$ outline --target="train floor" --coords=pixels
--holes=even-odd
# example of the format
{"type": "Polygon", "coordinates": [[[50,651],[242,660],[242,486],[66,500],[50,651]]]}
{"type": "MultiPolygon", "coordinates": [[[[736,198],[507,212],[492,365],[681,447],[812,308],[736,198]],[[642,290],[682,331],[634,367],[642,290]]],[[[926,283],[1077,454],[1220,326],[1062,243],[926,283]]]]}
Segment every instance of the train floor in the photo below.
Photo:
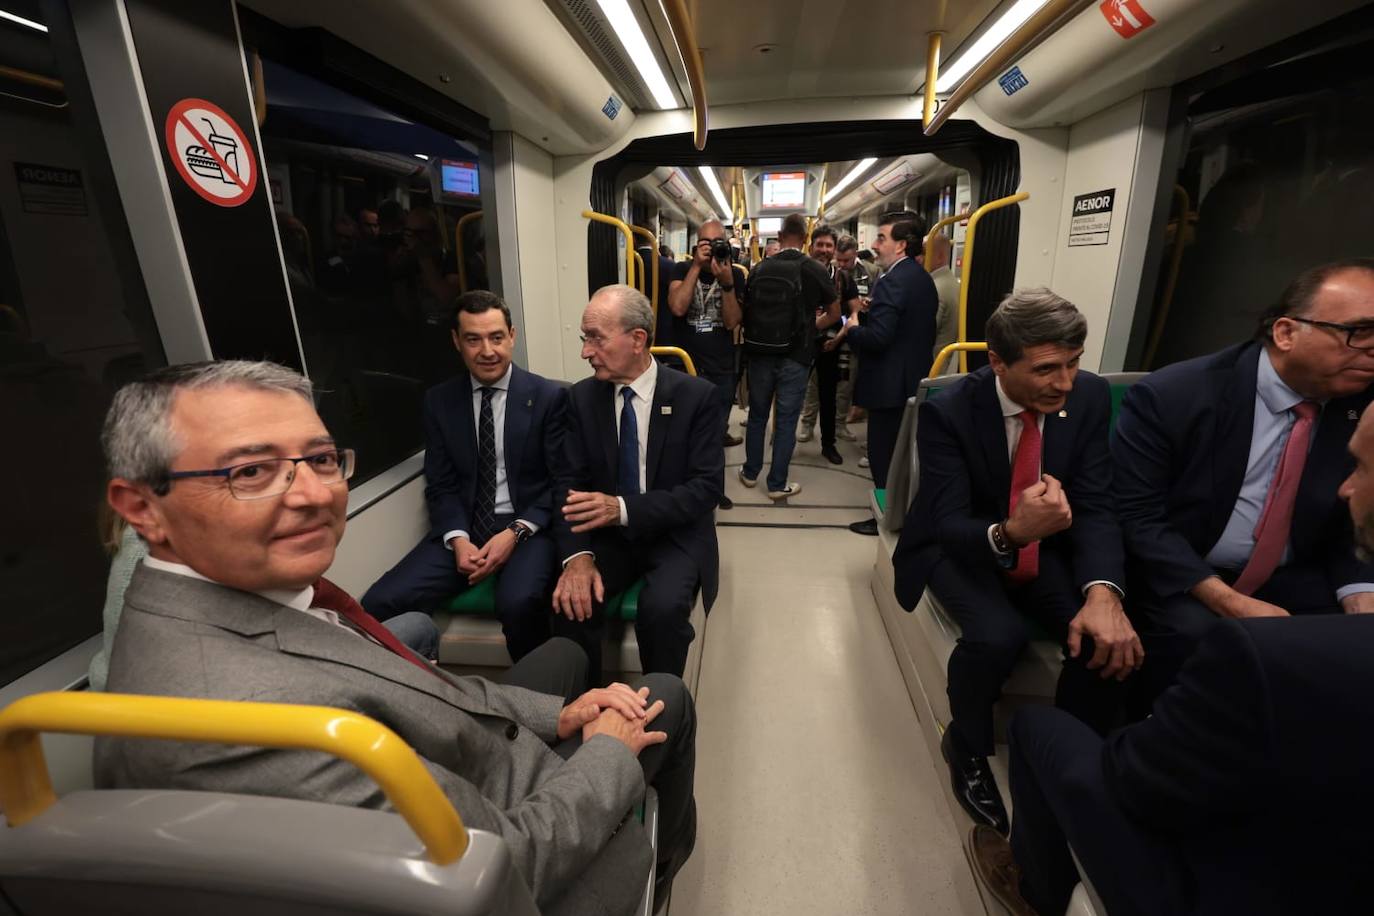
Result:
{"type": "Polygon", "coordinates": [[[943,763],[931,759],[871,590],[877,539],[854,534],[843,526],[868,515],[870,483],[857,443],[840,441],[844,465],[829,465],[815,440],[798,444],[791,475],[804,489],[787,507],[772,505],[762,488],[745,489],[735,476],[744,456],[743,445],[727,451],[726,490],[736,507],[717,514],[722,569],[720,596],[710,616],[699,687],[696,792],[699,810],[699,836],[695,852],[675,882],[669,916],[983,913],[945,796],[943,763]]]}

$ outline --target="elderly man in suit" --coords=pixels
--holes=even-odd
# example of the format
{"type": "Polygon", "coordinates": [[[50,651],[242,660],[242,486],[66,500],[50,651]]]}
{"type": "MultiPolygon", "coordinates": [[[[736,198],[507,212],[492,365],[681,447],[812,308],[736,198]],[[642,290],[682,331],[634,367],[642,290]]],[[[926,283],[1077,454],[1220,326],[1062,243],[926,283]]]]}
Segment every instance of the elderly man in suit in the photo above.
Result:
{"type": "Polygon", "coordinates": [[[613,284],[595,292],[581,318],[582,354],[595,373],[571,388],[558,493],[560,511],[553,526],[564,568],[554,592],[555,632],[576,639],[588,653],[592,678],[600,677],[603,600],[644,577],[635,626],[644,671],[682,674],[694,630],[688,619],[699,588],[708,611],[718,591],[719,559],[713,512],[723,492],[723,453],[719,444],[720,404],[712,384],[658,364],[650,353],[655,319],[647,299],[631,287],[613,284]]]}
{"type": "MultiPolygon", "coordinates": [[[[833,346],[847,343],[860,360],[853,391],[853,403],[868,410],[868,454],[874,486],[885,489],[891,457],[894,451],[906,402],[916,391],[931,367],[939,301],[934,283],[917,259],[925,232],[924,220],[912,212],[902,211],[882,216],[873,248],[885,273],[875,285],[871,301],[862,323],[846,322],[833,346]]],[[[877,536],[877,521],[871,518],[850,524],[855,533],[877,536]]]]}
{"type": "MultiPolygon", "coordinates": [[[[352,599],[321,576],[332,562],[343,528],[353,452],[337,445],[313,408],[309,380],[274,364],[230,361],[168,367],[119,391],[106,418],[104,442],[111,473],[108,501],[148,545],[149,555],[133,574],[110,662],[108,690],[123,693],[321,705],[355,710],[390,727],[417,752],[468,825],[500,834],[544,913],[630,914],[642,893],[651,850],[638,824],[625,818],[651,782],[662,798],[660,857],[662,889],[691,848],[696,828],[692,796],[694,719],[690,696],[679,679],[664,675],[579,695],[586,658],[567,640],[550,640],[515,666],[504,683],[449,675],[410,652],[352,599]]],[[[386,805],[378,786],[349,763],[310,752],[129,739],[101,739],[96,745],[96,782],[104,787],[181,788],[282,796],[365,807],[386,805]]]]}
{"type": "Polygon", "coordinates": [[[567,394],[561,386],[512,364],[516,333],[507,304],[493,293],[478,290],[457,298],[451,335],[466,370],[427,392],[424,405],[426,498],[431,526],[427,536],[364,594],[361,604],[382,621],[409,610],[435,611],[453,597],[498,572],[496,602],[511,657],[517,661],[549,637],[548,601],[555,564],[553,541],[548,531],[552,513],[554,456],[558,447],[567,394]]]}
{"type": "MultiPolygon", "coordinates": [[[[1002,838],[975,827],[969,844],[976,873],[1012,913],[1063,913],[1079,876],[1069,850],[1076,852],[1084,873],[1112,916],[1242,913],[1260,915],[1367,912],[1368,823],[1374,812],[1374,790],[1365,773],[1374,745],[1374,711],[1367,699],[1374,691],[1374,620],[1366,615],[1222,619],[1208,629],[1172,687],[1160,697],[1150,718],[1103,739],[1058,710],[1041,708],[1019,711],[1011,725],[1012,859],[1002,838]]],[[[1374,550],[1374,411],[1366,410],[1349,444],[1353,469],[1340,487],[1364,559],[1374,550]]]]}
{"type": "Polygon", "coordinates": [[[1166,687],[1208,627],[1218,619],[1374,611],[1374,567],[1353,557],[1350,521],[1336,493],[1352,464],[1346,447],[1374,383],[1374,260],[1361,259],[1318,266],[1300,275],[1262,319],[1259,339],[1156,371],[1126,392],[1112,445],[1117,501],[1128,554],[1128,578],[1133,612],[1152,657],[1146,673],[1151,696],[1166,687]]]}
{"type": "Polygon", "coordinates": [[[1029,637],[1027,617],[1040,621],[1063,646],[1065,659],[1055,701],[1101,733],[1114,725],[1121,706],[1118,683],[1142,664],[1141,646],[1122,608],[1123,549],[1111,499],[1111,465],[1107,443],[1111,396],[1105,380],[1078,368],[1088,324],[1076,307],[1045,288],[1014,292],[1000,304],[986,325],[990,365],[958,380],[920,407],[917,437],[921,480],[894,555],[895,591],[901,606],[913,610],[927,586],[963,630],[948,664],[948,692],[952,717],[941,744],[957,798],[974,819],[1006,833],[1006,813],[987,760],[994,752],[993,705],[1029,637]]]}

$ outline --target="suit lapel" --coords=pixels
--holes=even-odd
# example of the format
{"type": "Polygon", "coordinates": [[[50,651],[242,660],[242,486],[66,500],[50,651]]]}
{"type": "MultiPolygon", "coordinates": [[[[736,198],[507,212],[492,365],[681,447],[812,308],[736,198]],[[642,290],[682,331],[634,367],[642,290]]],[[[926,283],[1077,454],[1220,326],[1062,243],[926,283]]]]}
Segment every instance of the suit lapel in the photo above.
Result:
{"type": "Polygon", "coordinates": [[[1070,425],[1078,420],[1074,395],[1078,390],[1075,385],[1068,398],[1062,411],[1045,415],[1042,438],[1042,473],[1051,474],[1063,484],[1068,476],[1066,472],[1070,462],[1074,428],[1070,425]]]}
{"type": "Polygon", "coordinates": [[[1295,550],[1301,545],[1307,545],[1319,540],[1330,517],[1330,506],[1338,500],[1333,497],[1353,465],[1347,446],[1354,433],[1360,415],[1370,399],[1368,393],[1332,400],[1325,405],[1319,416],[1296,499],[1291,540],[1295,550]]]}
{"type": "Polygon", "coordinates": [[[646,462],[646,488],[652,489],[656,479],[656,471],[661,458],[668,431],[673,419],[671,410],[677,386],[673,371],[664,366],[660,366],[650,413],[646,462]],[[669,412],[663,411],[666,406],[669,412]]]}
{"type": "Polygon", "coordinates": [[[517,488],[518,470],[521,466],[522,450],[528,434],[533,406],[533,393],[527,373],[513,366],[505,404],[504,453],[507,485],[513,508],[518,506],[517,488]]]}
{"type": "MultiPolygon", "coordinates": [[[[592,391],[594,413],[598,428],[598,437],[603,449],[603,477],[610,482],[610,492],[614,492],[618,463],[618,437],[615,416],[615,383],[597,381],[592,391]]],[[[593,473],[593,478],[599,476],[593,473]]]]}
{"type": "Polygon", "coordinates": [[[1234,508],[1246,473],[1254,426],[1258,363],[1263,351],[1259,344],[1252,344],[1217,381],[1223,387],[1215,415],[1216,432],[1213,441],[1213,494],[1209,543],[1214,543],[1222,534],[1234,508]]]}
{"type": "Polygon", "coordinates": [[[454,457],[464,465],[466,469],[462,476],[463,484],[462,498],[465,506],[471,507],[475,504],[476,484],[478,465],[478,443],[473,402],[472,380],[470,375],[464,370],[454,391],[457,402],[454,406],[457,425],[454,457]]]}
{"type": "Polygon", "coordinates": [[[974,395],[974,426],[979,436],[993,491],[1004,514],[1008,511],[1011,474],[1007,451],[1008,447],[1005,424],[995,385],[996,374],[988,371],[986,376],[979,382],[974,395]]]}

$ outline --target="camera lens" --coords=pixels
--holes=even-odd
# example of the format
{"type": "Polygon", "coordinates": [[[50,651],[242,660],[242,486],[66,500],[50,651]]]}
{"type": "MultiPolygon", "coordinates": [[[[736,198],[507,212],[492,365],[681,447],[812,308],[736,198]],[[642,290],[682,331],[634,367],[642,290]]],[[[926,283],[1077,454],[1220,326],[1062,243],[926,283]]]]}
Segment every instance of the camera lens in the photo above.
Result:
{"type": "Polygon", "coordinates": [[[723,261],[727,262],[733,260],[732,248],[728,242],[722,239],[717,239],[711,241],[711,255],[714,260],[723,261]]]}

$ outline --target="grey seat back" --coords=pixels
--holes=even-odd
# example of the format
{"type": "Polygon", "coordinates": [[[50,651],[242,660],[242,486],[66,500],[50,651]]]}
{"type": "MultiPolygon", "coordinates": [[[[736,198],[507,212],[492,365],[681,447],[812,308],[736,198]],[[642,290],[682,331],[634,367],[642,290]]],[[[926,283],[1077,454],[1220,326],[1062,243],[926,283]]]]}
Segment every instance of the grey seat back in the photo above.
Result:
{"type": "Polygon", "coordinates": [[[919,385],[917,393],[907,399],[889,471],[886,490],[886,504],[883,517],[879,522],[888,531],[900,531],[911,503],[914,499],[919,485],[919,461],[916,443],[916,436],[919,404],[933,396],[937,392],[957,380],[957,375],[923,379],[919,385]]]}

